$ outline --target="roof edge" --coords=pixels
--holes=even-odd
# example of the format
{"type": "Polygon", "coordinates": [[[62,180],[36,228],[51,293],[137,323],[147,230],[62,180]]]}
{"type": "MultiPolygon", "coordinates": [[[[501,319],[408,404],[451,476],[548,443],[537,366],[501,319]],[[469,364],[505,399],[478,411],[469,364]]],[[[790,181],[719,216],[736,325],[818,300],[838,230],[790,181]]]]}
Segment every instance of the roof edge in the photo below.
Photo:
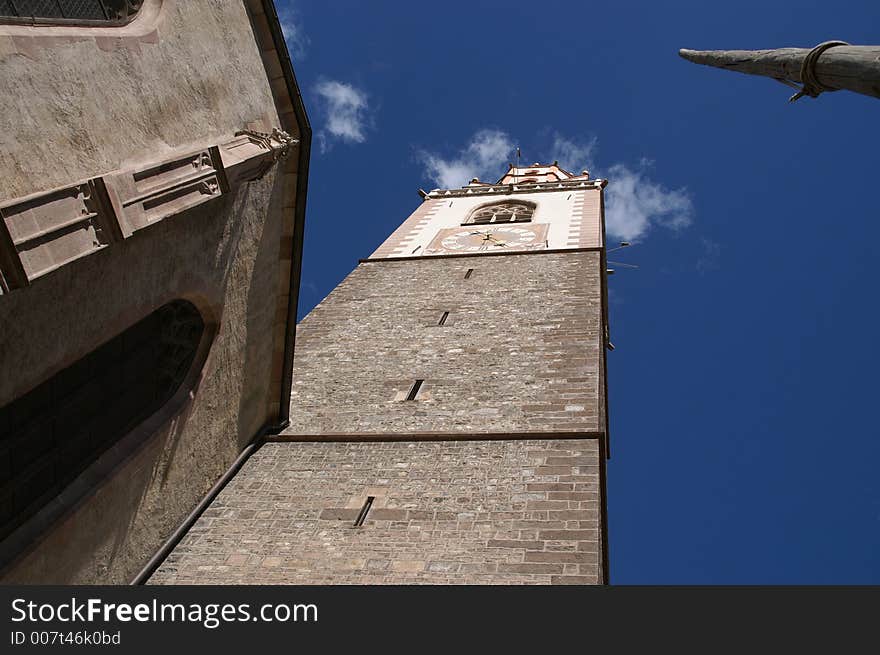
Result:
{"type": "Polygon", "coordinates": [[[286,320],[281,384],[278,413],[278,426],[286,425],[289,420],[289,412],[295,342],[295,330],[299,293],[301,270],[310,155],[312,131],[275,5],[274,0],[260,0],[264,11],[300,131],[300,144],[298,151],[297,183],[290,273],[288,310],[286,320]]]}

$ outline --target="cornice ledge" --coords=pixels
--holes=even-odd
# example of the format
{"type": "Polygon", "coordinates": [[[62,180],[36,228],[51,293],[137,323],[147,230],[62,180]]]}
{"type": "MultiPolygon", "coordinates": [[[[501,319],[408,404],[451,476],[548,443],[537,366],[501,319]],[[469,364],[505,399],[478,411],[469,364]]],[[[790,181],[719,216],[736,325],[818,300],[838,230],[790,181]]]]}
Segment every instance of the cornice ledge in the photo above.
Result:
{"type": "Polygon", "coordinates": [[[460,189],[435,189],[425,195],[424,199],[433,199],[455,197],[499,195],[507,195],[519,193],[549,192],[567,189],[600,189],[606,186],[608,180],[602,179],[593,180],[565,181],[554,182],[523,184],[514,184],[494,185],[482,187],[468,187],[460,189]]]}
{"type": "Polygon", "coordinates": [[[299,141],[280,129],[275,128],[267,133],[246,129],[236,132],[232,139],[199,148],[190,147],[154,160],[23,197],[0,201],[0,296],[30,285],[33,280],[130,237],[138,231],[226,194],[245,183],[262,178],[266,172],[298,146],[299,141]],[[32,217],[34,211],[42,218],[38,230],[32,217]]]}

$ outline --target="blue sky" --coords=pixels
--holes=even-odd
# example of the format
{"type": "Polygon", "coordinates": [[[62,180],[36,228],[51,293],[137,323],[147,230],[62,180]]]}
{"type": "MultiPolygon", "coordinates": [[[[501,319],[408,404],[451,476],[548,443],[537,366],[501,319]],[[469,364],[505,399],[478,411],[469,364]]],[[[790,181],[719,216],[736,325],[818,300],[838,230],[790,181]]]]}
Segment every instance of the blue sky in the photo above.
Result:
{"type": "Polygon", "coordinates": [[[420,204],[416,192],[476,174],[487,180],[502,175],[512,147],[521,146],[524,161],[554,160],[608,179],[610,240],[626,238],[635,243],[617,258],[640,266],[610,277],[612,340],[616,347],[609,360],[612,457],[608,467],[611,580],[619,584],[880,584],[880,465],[878,305],[878,170],[880,145],[878,100],[841,91],[788,104],[789,89],[773,81],[696,66],[677,57],[678,49],[809,47],[829,39],[877,45],[880,7],[876,2],[666,2],[662,3],[314,2],[277,0],[316,138],[311,163],[300,317],[315,305],[420,204]]]}

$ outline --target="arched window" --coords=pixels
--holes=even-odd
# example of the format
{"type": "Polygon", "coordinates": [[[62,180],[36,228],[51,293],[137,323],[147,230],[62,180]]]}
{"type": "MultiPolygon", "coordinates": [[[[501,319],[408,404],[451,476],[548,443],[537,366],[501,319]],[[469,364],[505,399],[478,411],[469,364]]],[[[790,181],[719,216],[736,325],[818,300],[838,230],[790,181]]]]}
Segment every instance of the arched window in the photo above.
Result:
{"type": "Polygon", "coordinates": [[[49,502],[99,457],[166,404],[177,392],[192,367],[206,327],[199,311],[189,301],[177,300],[165,305],[37,387],[0,409],[0,539],[4,538],[49,502]]]}
{"type": "Polygon", "coordinates": [[[20,23],[94,23],[120,25],[130,22],[135,16],[143,4],[143,0],[0,0],[0,21],[20,23]]]}
{"type": "Polygon", "coordinates": [[[531,220],[535,210],[535,204],[524,201],[505,201],[479,207],[470,214],[464,224],[508,223],[513,222],[527,222],[531,220]]]}

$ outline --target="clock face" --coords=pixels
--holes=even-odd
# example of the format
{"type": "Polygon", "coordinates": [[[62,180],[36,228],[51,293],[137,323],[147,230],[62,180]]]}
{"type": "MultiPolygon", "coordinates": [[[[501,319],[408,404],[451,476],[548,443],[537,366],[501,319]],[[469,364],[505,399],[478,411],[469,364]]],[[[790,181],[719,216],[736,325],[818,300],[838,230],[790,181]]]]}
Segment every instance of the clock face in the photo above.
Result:
{"type": "Polygon", "coordinates": [[[428,254],[439,254],[497,252],[528,249],[541,249],[545,247],[547,224],[509,225],[472,225],[440,230],[424,252],[428,254]]]}

